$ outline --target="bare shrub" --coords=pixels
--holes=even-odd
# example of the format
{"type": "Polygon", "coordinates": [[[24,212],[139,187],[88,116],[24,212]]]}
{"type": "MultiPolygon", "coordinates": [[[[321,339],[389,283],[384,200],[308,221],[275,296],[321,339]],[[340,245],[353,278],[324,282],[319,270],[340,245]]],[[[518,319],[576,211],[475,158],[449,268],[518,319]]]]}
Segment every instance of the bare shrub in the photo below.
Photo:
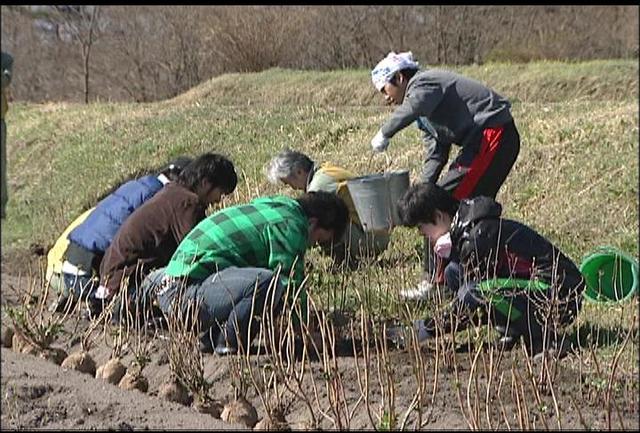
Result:
{"type": "Polygon", "coordinates": [[[173,304],[172,312],[166,318],[169,333],[165,348],[168,356],[171,375],[169,380],[173,387],[182,391],[173,393],[179,396],[182,404],[186,404],[190,401],[189,392],[200,409],[216,416],[215,410],[217,406],[209,395],[210,384],[204,376],[204,361],[198,345],[198,337],[200,333],[200,325],[198,319],[201,302],[191,302],[186,309],[181,308],[181,296],[177,297],[173,304]]]}
{"type": "Polygon", "coordinates": [[[2,343],[10,346],[15,352],[33,354],[52,361],[57,364],[61,364],[67,353],[61,348],[52,348],[51,346],[61,335],[65,333],[64,322],[69,316],[69,309],[64,315],[53,315],[48,313],[46,306],[49,299],[49,284],[40,285],[36,278],[31,278],[28,290],[23,296],[19,296],[19,304],[15,307],[4,305],[3,312],[10,320],[13,326],[13,332],[6,332],[11,335],[11,345],[7,340],[2,343]]]}

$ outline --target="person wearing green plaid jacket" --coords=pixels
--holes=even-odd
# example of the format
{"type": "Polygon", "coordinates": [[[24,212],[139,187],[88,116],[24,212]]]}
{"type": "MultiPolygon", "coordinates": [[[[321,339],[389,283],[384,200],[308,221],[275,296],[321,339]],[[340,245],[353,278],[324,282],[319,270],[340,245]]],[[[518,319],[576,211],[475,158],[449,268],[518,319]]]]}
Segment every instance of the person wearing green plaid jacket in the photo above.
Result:
{"type": "Polygon", "coordinates": [[[201,302],[197,317],[204,332],[200,340],[200,349],[206,352],[214,351],[220,355],[237,352],[238,347],[246,348],[257,331],[257,326],[249,326],[252,313],[261,317],[266,305],[274,305],[274,315],[280,312],[284,293],[297,294],[303,307],[306,303],[306,293],[301,286],[304,276],[304,257],[307,249],[319,242],[327,242],[342,235],[348,222],[348,211],[345,202],[334,194],[323,192],[306,193],[296,199],[284,196],[259,197],[249,203],[226,208],[214,213],[197,224],[180,244],[166,268],[161,269],[148,276],[147,287],[157,287],[157,302],[164,314],[170,314],[175,300],[182,296],[179,311],[184,312],[192,302],[201,302]]]}

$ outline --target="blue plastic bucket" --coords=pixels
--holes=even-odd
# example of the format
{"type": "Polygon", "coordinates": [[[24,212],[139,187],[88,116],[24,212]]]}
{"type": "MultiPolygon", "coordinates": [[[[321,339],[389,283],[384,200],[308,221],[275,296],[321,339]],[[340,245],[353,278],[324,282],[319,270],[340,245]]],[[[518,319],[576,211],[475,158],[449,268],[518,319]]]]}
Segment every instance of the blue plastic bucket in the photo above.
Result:
{"type": "Polygon", "coordinates": [[[584,258],[580,266],[580,270],[586,282],[586,287],[583,293],[584,298],[594,303],[605,304],[621,303],[633,297],[638,292],[639,276],[639,270],[638,261],[632,257],[612,247],[603,247],[584,258]]]}

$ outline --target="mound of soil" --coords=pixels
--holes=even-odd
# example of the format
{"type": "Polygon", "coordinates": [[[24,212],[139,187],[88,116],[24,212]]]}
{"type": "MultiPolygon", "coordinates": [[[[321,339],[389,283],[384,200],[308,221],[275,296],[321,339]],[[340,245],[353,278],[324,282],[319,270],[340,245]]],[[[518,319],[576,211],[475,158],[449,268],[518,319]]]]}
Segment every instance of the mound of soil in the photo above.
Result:
{"type": "MultiPolygon", "coordinates": [[[[560,362],[553,379],[555,393],[541,392],[539,405],[530,389],[519,389],[512,384],[529,387],[526,364],[518,351],[508,352],[491,375],[492,387],[502,381],[501,394],[486,392],[487,371],[483,369],[488,355],[475,359],[472,352],[458,351],[456,369],[432,348],[423,348],[424,361],[430,366],[425,372],[420,411],[410,408],[416,397],[418,379],[409,352],[391,348],[383,364],[377,364],[375,347],[369,351],[369,369],[364,371],[363,346],[350,342],[344,334],[330,350],[335,354],[328,366],[322,363],[322,356],[315,357],[307,367],[304,381],[298,389],[298,396],[286,395],[293,400],[285,416],[290,429],[297,430],[313,427],[309,410],[314,411],[318,429],[335,429],[339,427],[351,430],[394,427],[399,428],[407,415],[411,417],[406,427],[414,430],[419,413],[422,429],[516,428],[529,427],[535,428],[592,429],[607,429],[607,414],[603,406],[603,389],[595,379],[585,385],[578,367],[581,361],[570,356],[560,362]],[[386,369],[393,377],[393,403],[389,399],[389,384],[378,374],[386,369]],[[369,388],[367,401],[361,398],[365,372],[369,388]],[[391,402],[395,408],[395,418],[385,411],[391,402]],[[476,379],[468,380],[475,363],[476,379]],[[525,401],[527,410],[523,411],[517,401],[525,401]],[[300,395],[306,395],[312,403],[306,404],[300,395]],[[437,383],[433,383],[437,362],[437,383]],[[561,416],[556,416],[555,401],[561,416]],[[340,385],[331,390],[328,384],[340,385]]],[[[119,430],[142,429],[250,429],[244,425],[225,422],[207,413],[201,413],[196,407],[172,402],[160,396],[160,389],[171,375],[166,348],[168,334],[161,332],[149,339],[149,358],[142,372],[148,383],[148,392],[128,391],[95,376],[62,367],[37,356],[2,347],[1,381],[2,411],[0,429],[110,429],[119,430]]],[[[233,395],[230,358],[207,353],[204,357],[204,376],[212,385],[209,391],[210,398],[218,402],[230,401],[233,395]]],[[[618,409],[613,409],[612,427],[620,426],[620,419],[627,428],[638,425],[638,399],[627,394],[616,395],[618,409]]],[[[15,304],[22,282],[10,275],[2,275],[2,303],[15,304]],[[6,290],[10,285],[18,290],[6,290]]],[[[112,349],[103,338],[97,338],[88,352],[99,367],[112,357],[112,349]]],[[[257,420],[265,420],[265,409],[254,388],[250,388],[246,399],[257,410],[257,420]]],[[[80,338],[66,338],[62,341],[56,340],[53,344],[71,354],[80,351],[80,338]]],[[[257,373],[270,361],[264,353],[251,355],[252,366],[259,366],[257,373]]],[[[134,359],[129,346],[123,353],[121,363],[128,368],[134,359]]],[[[637,377],[628,381],[637,388],[637,377]]],[[[298,385],[289,383],[294,391],[298,385]]]]}

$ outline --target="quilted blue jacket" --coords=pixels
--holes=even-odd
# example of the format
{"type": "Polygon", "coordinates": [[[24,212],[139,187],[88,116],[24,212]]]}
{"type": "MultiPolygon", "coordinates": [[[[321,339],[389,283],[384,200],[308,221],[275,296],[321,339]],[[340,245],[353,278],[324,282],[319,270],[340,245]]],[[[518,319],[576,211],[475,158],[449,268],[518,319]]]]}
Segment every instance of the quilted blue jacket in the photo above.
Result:
{"type": "Polygon", "coordinates": [[[99,202],[84,222],[70,232],[69,240],[97,254],[103,254],[111,243],[114,236],[127,218],[131,214],[146,201],[155,195],[164,186],[156,175],[148,175],[137,179],[131,180],[125,183],[112,193],[99,202]]]}

